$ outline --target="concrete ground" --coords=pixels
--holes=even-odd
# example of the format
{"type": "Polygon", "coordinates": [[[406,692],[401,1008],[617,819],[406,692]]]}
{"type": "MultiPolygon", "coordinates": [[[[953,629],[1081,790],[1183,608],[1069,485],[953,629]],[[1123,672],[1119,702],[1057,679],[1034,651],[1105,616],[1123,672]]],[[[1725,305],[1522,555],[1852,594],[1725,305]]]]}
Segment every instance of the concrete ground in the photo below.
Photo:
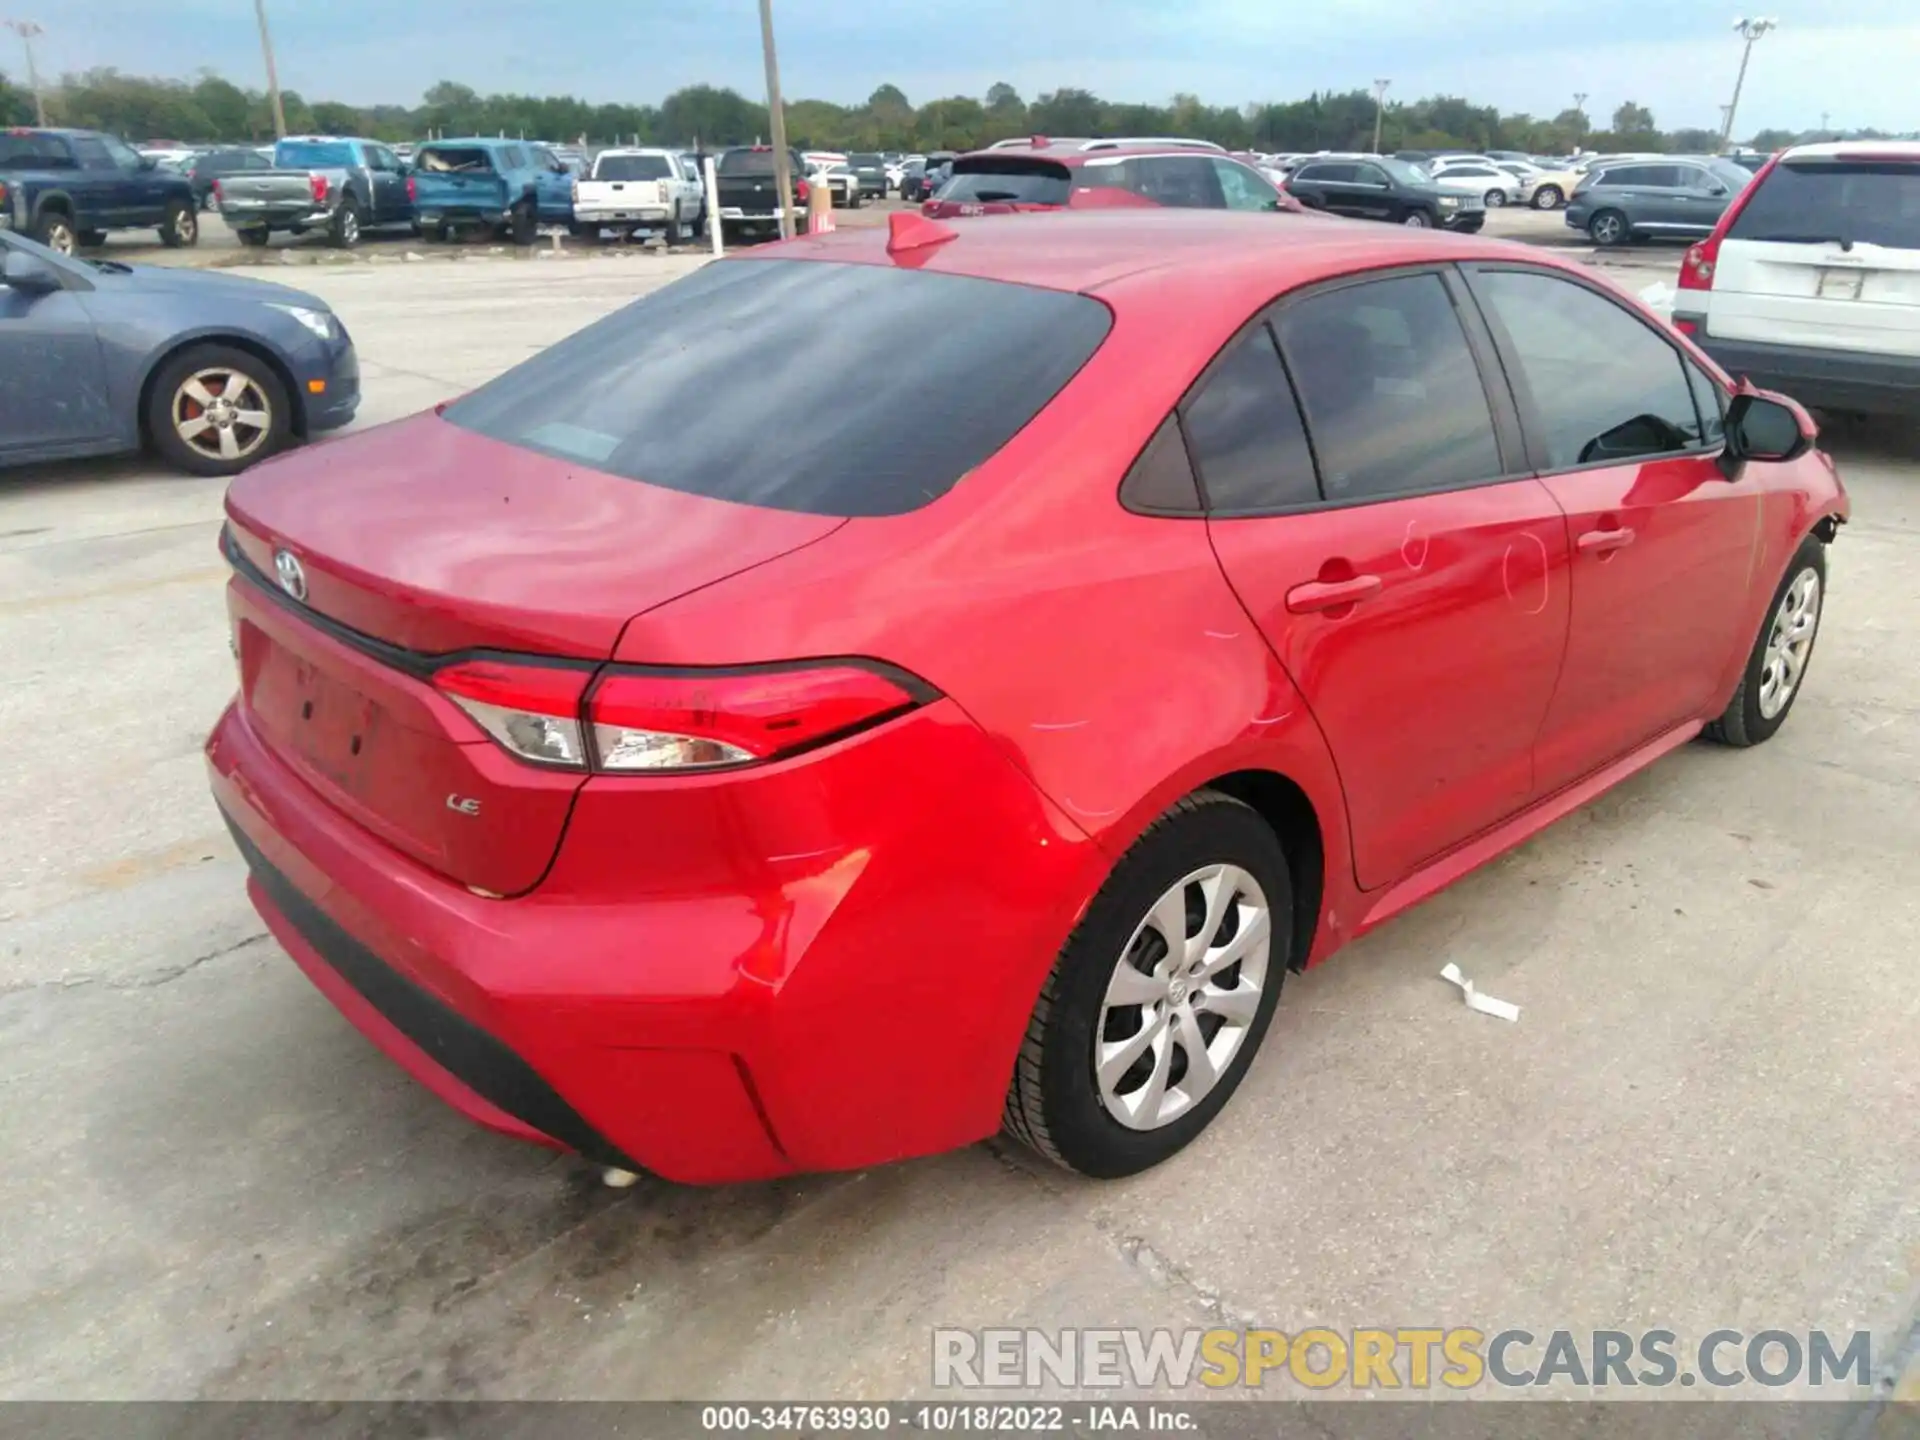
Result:
{"type": "MultiPolygon", "coordinates": [[[[1870,428],[1834,439],[1857,509],[1834,551],[1825,634],[1796,714],[1773,743],[1747,752],[1694,744],[1313,973],[1290,982],[1259,1061],[1220,1122],[1176,1162],[1121,1184],[1083,1183],[1000,1143],[886,1169],[707,1192],[650,1182],[612,1192],[582,1164],[473,1129],[406,1078],[336,1015],[262,932],[202,778],[199,744],[233,689],[215,545],[221,486],[126,461],[0,474],[0,735],[0,1095],[0,1397],[898,1397],[929,1392],[931,1326],[1264,1325],[1574,1328],[1871,1330],[1889,1366],[1920,1305],[1920,897],[1911,879],[1920,821],[1920,439],[1870,428]],[[1524,1011],[1517,1025],[1474,1014],[1436,974],[1447,961],[1524,1011]]],[[[621,263],[316,267],[299,279],[335,305],[360,344],[370,425],[449,397],[696,262],[643,255],[621,263]]]]}

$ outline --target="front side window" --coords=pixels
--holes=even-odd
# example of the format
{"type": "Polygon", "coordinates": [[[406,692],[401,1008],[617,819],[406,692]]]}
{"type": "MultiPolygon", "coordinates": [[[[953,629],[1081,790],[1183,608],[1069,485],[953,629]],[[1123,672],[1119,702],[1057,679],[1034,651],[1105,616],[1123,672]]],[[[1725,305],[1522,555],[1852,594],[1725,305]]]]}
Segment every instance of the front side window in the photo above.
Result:
{"type": "Polygon", "coordinates": [[[1209,162],[1213,166],[1228,210],[1261,211],[1276,209],[1278,193],[1271,184],[1248,167],[1230,159],[1216,157],[1209,162]]]}
{"type": "Polygon", "coordinates": [[[1222,208],[1224,203],[1219,183],[1207,158],[1197,155],[1140,156],[1130,161],[1128,167],[1133,182],[1129,188],[1160,205],[1172,208],[1222,208]]]}
{"type": "Polygon", "coordinates": [[[1355,167],[1355,179],[1358,183],[1387,189],[1389,182],[1387,174],[1376,166],[1363,164],[1355,167]]]}
{"type": "Polygon", "coordinates": [[[1465,333],[1439,276],[1421,274],[1353,284],[1293,302],[1282,311],[1280,333],[1287,364],[1298,385],[1327,501],[1350,501],[1453,489],[1498,478],[1503,471],[1491,413],[1465,333]]]}
{"type": "Polygon", "coordinates": [[[1319,499],[1312,458],[1295,401],[1268,326],[1263,322],[1234,343],[1183,407],[1186,430],[1210,512],[1227,514],[1311,503],[1319,499]]]}
{"type": "Polygon", "coordinates": [[[77,162],[85,169],[107,169],[116,168],[111,155],[101,141],[92,137],[75,137],[70,144],[77,162]]]}
{"type": "Polygon", "coordinates": [[[1478,273],[1474,285],[1508,339],[1508,346],[1530,398],[1547,467],[1556,470],[1682,452],[1705,442],[1680,352],[1630,312],[1573,281],[1539,273],[1494,271],[1478,273]]]}
{"type": "Polygon", "coordinates": [[[118,168],[129,171],[139,170],[142,166],[141,156],[129,146],[114,137],[106,136],[101,141],[113,164],[118,168]]]}

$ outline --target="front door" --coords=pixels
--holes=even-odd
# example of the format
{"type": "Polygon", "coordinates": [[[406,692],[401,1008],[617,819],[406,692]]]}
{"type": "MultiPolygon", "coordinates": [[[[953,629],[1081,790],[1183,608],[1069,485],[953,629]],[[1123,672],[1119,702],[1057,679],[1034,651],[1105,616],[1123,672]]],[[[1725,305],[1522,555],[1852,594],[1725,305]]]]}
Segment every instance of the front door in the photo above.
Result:
{"type": "Polygon", "coordinates": [[[370,223],[377,225],[394,224],[406,219],[410,206],[406,192],[406,183],[397,157],[384,146],[366,146],[365,162],[369,175],[371,194],[371,210],[370,223]]]}
{"type": "Polygon", "coordinates": [[[1536,749],[1537,788],[1542,794],[1560,788],[1685,721],[1705,717],[1730,661],[1750,638],[1741,634],[1762,540],[1762,497],[1757,479],[1729,480],[1715,461],[1721,447],[1719,404],[1712,382],[1652,325],[1600,290],[1554,272],[1475,266],[1468,274],[1501,346],[1530,448],[1545,485],[1566,513],[1572,540],[1572,611],[1565,665],[1536,749]]]}
{"type": "Polygon", "coordinates": [[[1566,523],[1548,493],[1532,478],[1507,478],[1520,457],[1506,454],[1457,303],[1466,293],[1435,270],[1366,278],[1285,301],[1273,314],[1299,405],[1262,326],[1243,339],[1188,401],[1183,416],[1207,498],[1213,544],[1230,582],[1310,705],[1335,757],[1349,810],[1355,878],[1365,889],[1393,884],[1422,863],[1522,809],[1531,790],[1531,748],[1558,674],[1567,624],[1566,523]]]}
{"type": "MultiPolygon", "coordinates": [[[[77,293],[61,290],[42,294],[22,291],[0,284],[0,455],[33,453],[107,439],[114,429],[103,359],[92,321],[77,293]]],[[[0,258],[6,254],[6,242],[0,238],[0,258]]]]}

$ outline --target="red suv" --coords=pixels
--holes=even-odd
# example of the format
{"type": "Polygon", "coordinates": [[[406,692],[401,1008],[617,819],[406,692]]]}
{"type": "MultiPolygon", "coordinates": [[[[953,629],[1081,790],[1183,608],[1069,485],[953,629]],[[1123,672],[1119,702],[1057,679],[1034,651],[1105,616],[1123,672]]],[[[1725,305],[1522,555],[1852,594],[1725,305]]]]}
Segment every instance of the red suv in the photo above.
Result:
{"type": "Polygon", "coordinates": [[[1287,972],[1316,962],[1704,731],[1734,746],[1768,739],[1804,686],[1844,491],[1803,410],[1729,378],[1649,312],[1573,264],[1498,242],[1318,219],[1148,212],[944,226],[913,215],[712,262],[434,411],[264,464],[231,485],[224,541],[240,691],[206,746],[214,793],[251,868],[250,896],[292,958],[354,1023],[441,1097],[495,1129],[689,1182],[873,1164],[1011,1132],[1082,1173],[1121,1176],[1167,1158],[1209,1124],[1253,1062],[1287,972]],[[913,324],[849,327],[831,322],[870,303],[913,324]]]}
{"type": "Polygon", "coordinates": [[[1305,208],[1252,167],[1229,156],[1174,144],[1148,142],[1076,141],[1057,146],[1039,136],[1027,147],[994,149],[961,156],[953,162],[951,178],[920,209],[931,219],[1038,210],[1160,206],[1178,208],[1300,212],[1305,208]]]}

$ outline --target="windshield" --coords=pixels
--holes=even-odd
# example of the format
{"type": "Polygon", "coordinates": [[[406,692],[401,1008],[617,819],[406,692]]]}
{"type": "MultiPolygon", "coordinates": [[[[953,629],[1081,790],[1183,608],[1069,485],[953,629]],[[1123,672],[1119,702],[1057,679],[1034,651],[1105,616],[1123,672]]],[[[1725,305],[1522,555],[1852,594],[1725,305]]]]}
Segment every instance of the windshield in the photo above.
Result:
{"type": "Polygon", "coordinates": [[[1920,251],[1920,163],[1845,161],[1780,164],[1761,182],[1731,225],[1728,238],[1753,241],[1810,242],[1828,240],[1920,251]]]}
{"type": "Polygon", "coordinates": [[[1060,206],[1068,204],[1071,188],[1069,168],[1056,162],[998,156],[962,159],[954,162],[953,173],[940,190],[936,199],[982,203],[999,202],[1060,206]]]}
{"type": "Polygon", "coordinates": [[[655,180],[671,178],[672,170],[666,157],[651,155],[603,155],[595,162],[594,179],[606,181],[632,181],[655,180]]]}
{"type": "Polygon", "coordinates": [[[901,514],[934,500],[991,456],[1048,404],[1102,343],[1111,324],[1108,308],[1086,295],[880,265],[774,260],[716,261],[558,343],[449,406],[445,419],[482,435],[634,480],[747,505],[838,516],[901,514]],[[887,325],[843,324],[851,314],[888,314],[887,325]],[[805,354],[806,364],[768,364],[767,356],[805,354]],[[902,415],[918,417],[903,434],[902,415]]]}
{"type": "Polygon", "coordinates": [[[285,140],[278,144],[275,151],[275,166],[281,168],[347,167],[355,163],[353,145],[344,141],[305,141],[285,140]]]}

